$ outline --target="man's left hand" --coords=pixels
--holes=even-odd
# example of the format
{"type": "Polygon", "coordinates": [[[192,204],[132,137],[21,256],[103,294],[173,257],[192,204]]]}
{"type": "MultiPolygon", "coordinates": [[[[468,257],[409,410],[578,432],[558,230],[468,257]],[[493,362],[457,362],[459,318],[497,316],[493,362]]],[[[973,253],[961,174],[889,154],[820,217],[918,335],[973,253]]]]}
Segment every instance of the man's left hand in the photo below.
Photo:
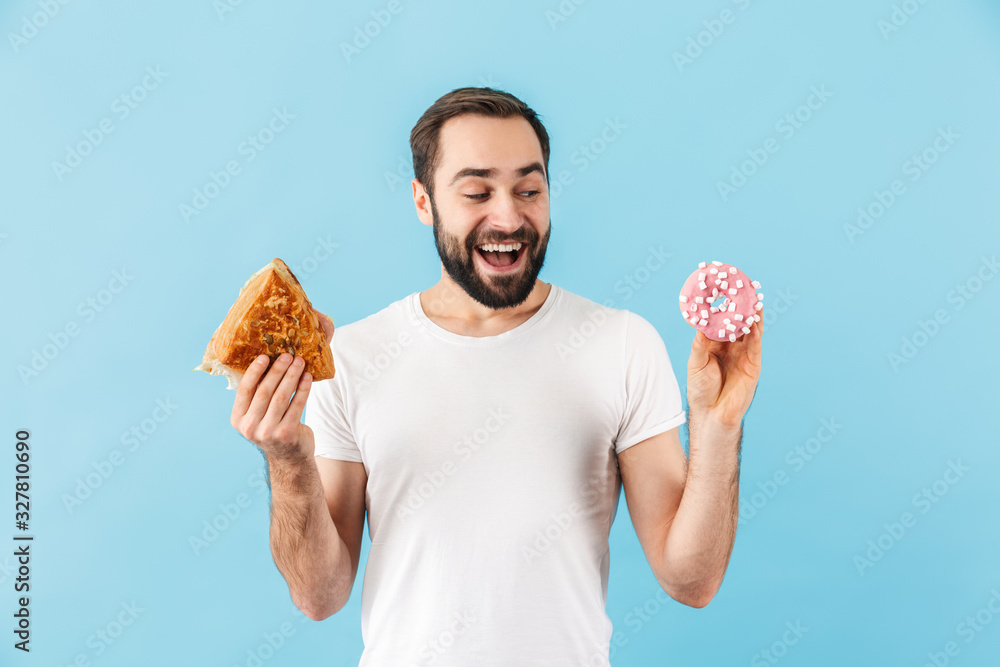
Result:
{"type": "MultiPolygon", "coordinates": [[[[724,427],[738,428],[753,398],[761,369],[762,345],[762,322],[754,322],[749,325],[750,333],[742,336],[734,342],[711,340],[700,331],[696,331],[688,364],[687,396],[690,412],[698,415],[699,420],[709,419],[724,427]]],[[[757,312],[763,319],[763,309],[757,312]]]]}

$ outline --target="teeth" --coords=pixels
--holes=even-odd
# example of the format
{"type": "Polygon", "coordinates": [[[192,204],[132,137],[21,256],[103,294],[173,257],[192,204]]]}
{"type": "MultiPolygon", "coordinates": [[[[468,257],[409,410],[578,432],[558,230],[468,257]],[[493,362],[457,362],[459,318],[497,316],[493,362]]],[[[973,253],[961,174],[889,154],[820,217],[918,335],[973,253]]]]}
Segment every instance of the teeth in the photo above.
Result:
{"type": "Polygon", "coordinates": [[[501,251],[505,252],[519,250],[522,245],[519,241],[515,243],[507,244],[498,244],[494,243],[490,244],[483,244],[478,246],[481,250],[488,251],[501,251]]]}

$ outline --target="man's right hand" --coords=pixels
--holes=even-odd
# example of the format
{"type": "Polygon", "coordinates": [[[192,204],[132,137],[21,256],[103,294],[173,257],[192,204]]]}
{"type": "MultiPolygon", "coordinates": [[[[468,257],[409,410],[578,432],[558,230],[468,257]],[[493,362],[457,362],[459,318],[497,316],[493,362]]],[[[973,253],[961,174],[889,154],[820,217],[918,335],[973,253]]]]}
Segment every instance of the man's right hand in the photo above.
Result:
{"type": "MultiPolygon", "coordinates": [[[[302,357],[293,358],[287,353],[279,356],[268,371],[268,356],[260,355],[246,371],[237,391],[231,416],[231,425],[262,450],[269,461],[305,462],[311,459],[316,451],[312,429],[300,422],[312,382],[311,374],[303,372],[305,365],[302,357]]],[[[330,318],[314,309],[319,317],[328,345],[332,339],[333,324],[330,318]]]]}

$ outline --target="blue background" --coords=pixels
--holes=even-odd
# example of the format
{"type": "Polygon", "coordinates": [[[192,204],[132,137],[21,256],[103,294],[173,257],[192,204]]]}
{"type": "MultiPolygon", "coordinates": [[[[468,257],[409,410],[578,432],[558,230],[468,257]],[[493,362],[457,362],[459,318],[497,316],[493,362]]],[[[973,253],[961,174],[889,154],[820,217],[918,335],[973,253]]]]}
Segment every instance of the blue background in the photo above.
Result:
{"type": "Polygon", "coordinates": [[[985,0],[905,3],[892,26],[893,2],[592,2],[417,3],[410,0],[350,58],[342,50],[388,3],[272,3],[250,0],[220,12],[211,1],[118,2],[60,4],[48,18],[38,2],[0,2],[0,189],[0,280],[4,281],[0,497],[13,499],[14,432],[29,427],[32,446],[32,654],[12,649],[14,558],[0,555],[1,664],[69,665],[81,654],[94,665],[243,665],[284,622],[288,636],[263,665],[356,665],[361,652],[360,597],[368,538],[353,595],[345,610],[318,624],[296,612],[268,550],[268,504],[260,453],[228,425],[233,396],[222,379],[191,371],[246,278],[276,256],[295,267],[312,301],[343,326],[438,280],[440,267],[429,228],[418,223],[411,199],[408,132],[425,108],[453,87],[488,84],[517,94],[541,114],[552,138],[550,173],[571,179],[552,199],[553,234],[541,279],[644,316],[661,331],[682,385],[693,332],[676,310],[678,288],[699,260],[731,261],[762,283],[765,299],[764,372],[746,423],[740,495],[744,511],[726,581],[711,605],[699,611],[661,598],[621,500],[613,531],[608,611],[616,629],[613,665],[770,665],[762,650],[786,665],[923,664],[954,641],[950,665],[990,665],[1000,650],[1000,620],[984,608],[1000,585],[996,410],[1000,284],[990,263],[998,252],[1000,7],[985,0]],[[241,171],[188,221],[179,211],[232,159],[241,171]],[[240,495],[250,504],[197,554],[189,541],[240,495]],[[295,116],[252,161],[239,145],[268,124],[276,108],[295,116]],[[114,128],[69,172],[53,166],[107,118],[114,128]],[[64,502],[116,449],[125,460],[80,504],[64,502]],[[94,638],[132,601],[142,611],[110,646],[94,638]],[[906,189],[864,229],[856,226],[859,207],[872,208],[896,180],[906,189]],[[20,373],[53,339],[64,343],[34,376],[20,373]],[[143,422],[154,430],[131,452],[120,438],[143,422]],[[610,144],[595,142],[609,118],[627,126],[610,144]],[[659,271],[642,271],[653,247],[672,255],[659,271]],[[718,190],[736,168],[753,173],[724,197],[718,190]],[[759,166],[744,163],[770,139],[779,147],[759,166]],[[959,135],[939,154],[932,148],[939,129],[959,135]],[[151,421],[158,400],[177,406],[163,423],[151,421]],[[106,291],[115,270],[132,277],[118,293],[106,291]],[[935,162],[917,173],[909,160],[927,150],[935,162]],[[798,112],[801,121],[791,136],[780,119],[798,112]],[[121,95],[143,97],[123,117],[121,95]],[[792,645],[786,623],[809,629],[792,645]],[[812,86],[831,94],[808,109],[812,86]],[[950,461],[969,471],[944,482],[950,461]],[[148,67],[164,73],[139,91],[148,67]],[[980,612],[978,632],[959,625],[980,612]],[[796,459],[795,448],[813,447],[810,460],[796,459]],[[80,305],[103,297],[100,313],[80,305]],[[914,498],[928,487],[936,502],[914,498]]]}

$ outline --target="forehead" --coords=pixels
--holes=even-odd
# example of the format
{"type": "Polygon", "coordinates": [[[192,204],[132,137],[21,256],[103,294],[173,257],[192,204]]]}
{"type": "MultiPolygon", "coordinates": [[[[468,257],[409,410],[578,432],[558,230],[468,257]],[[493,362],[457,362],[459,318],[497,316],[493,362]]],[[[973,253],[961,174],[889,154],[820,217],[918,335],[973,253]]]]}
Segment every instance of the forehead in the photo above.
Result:
{"type": "Polygon", "coordinates": [[[496,118],[467,114],[447,120],[442,126],[439,137],[439,172],[442,178],[449,180],[454,173],[466,167],[497,168],[504,172],[511,171],[526,164],[536,161],[544,164],[540,142],[531,126],[524,117],[496,118]]]}

